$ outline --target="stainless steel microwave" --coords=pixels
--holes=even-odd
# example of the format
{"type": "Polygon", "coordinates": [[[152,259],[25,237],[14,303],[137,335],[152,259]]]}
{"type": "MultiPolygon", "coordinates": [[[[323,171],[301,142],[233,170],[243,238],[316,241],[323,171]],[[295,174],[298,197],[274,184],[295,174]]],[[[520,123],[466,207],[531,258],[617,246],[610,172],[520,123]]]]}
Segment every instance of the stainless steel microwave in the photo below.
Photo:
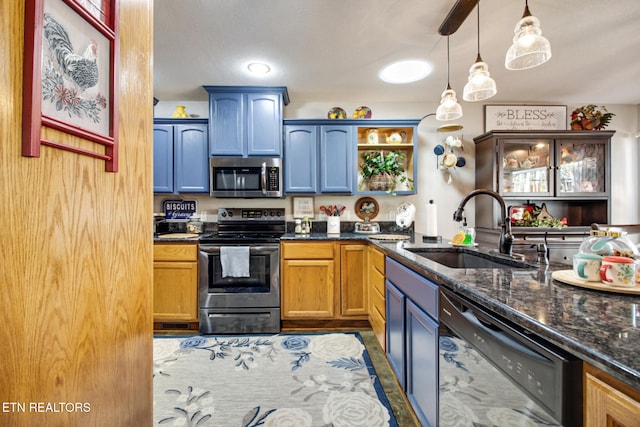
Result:
{"type": "Polygon", "coordinates": [[[282,163],[280,158],[270,158],[263,157],[259,158],[210,158],[210,193],[211,197],[232,198],[279,198],[283,196],[282,186],[283,184],[282,163]]]}

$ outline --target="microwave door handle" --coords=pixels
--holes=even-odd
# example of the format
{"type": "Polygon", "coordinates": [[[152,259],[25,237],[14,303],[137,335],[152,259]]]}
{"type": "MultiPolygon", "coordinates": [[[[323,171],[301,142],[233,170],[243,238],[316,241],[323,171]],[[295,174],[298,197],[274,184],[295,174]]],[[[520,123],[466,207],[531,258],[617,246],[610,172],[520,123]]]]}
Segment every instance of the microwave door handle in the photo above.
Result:
{"type": "Polygon", "coordinates": [[[266,162],[264,162],[262,163],[261,174],[261,186],[262,194],[265,195],[266,195],[266,162]]]}

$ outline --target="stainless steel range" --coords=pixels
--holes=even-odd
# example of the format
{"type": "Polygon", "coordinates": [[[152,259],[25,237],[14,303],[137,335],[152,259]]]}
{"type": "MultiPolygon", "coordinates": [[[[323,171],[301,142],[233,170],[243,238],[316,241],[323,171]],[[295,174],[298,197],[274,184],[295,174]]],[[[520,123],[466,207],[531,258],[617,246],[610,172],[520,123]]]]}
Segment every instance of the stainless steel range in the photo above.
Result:
{"type": "Polygon", "coordinates": [[[286,226],[284,208],[265,209],[226,208],[218,210],[218,232],[202,235],[200,239],[199,277],[200,332],[204,334],[231,333],[271,333],[280,331],[280,302],[279,239],[284,234],[286,226]]]}

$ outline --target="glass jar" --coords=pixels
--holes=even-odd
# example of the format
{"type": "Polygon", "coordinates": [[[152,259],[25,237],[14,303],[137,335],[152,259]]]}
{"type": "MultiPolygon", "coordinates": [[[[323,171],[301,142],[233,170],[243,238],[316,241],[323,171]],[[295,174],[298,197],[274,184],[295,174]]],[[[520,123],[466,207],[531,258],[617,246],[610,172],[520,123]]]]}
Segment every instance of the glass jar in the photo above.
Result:
{"type": "MultiPolygon", "coordinates": [[[[584,239],[580,246],[579,251],[581,253],[585,253],[585,254],[589,253],[593,254],[594,253],[598,253],[592,247],[599,241],[605,237],[606,237],[606,231],[602,230],[590,230],[590,235],[584,239]]],[[[595,249],[599,249],[599,244],[595,249]]]]}
{"type": "Polygon", "coordinates": [[[294,232],[297,234],[301,234],[302,232],[302,223],[301,219],[296,219],[295,221],[295,225],[294,232]]]}
{"type": "Polygon", "coordinates": [[[188,221],[186,227],[188,233],[199,234],[203,233],[203,224],[199,217],[197,216],[191,216],[188,221]]]}
{"type": "Polygon", "coordinates": [[[627,232],[615,231],[609,231],[607,234],[610,239],[609,243],[611,247],[611,253],[608,255],[625,257],[634,258],[639,254],[638,249],[634,243],[627,237],[627,232]]]}
{"type": "Polygon", "coordinates": [[[591,253],[606,256],[614,256],[633,257],[638,256],[639,252],[636,246],[627,236],[627,232],[607,230],[590,230],[590,236],[583,241],[578,252],[585,253],[591,253]]]}

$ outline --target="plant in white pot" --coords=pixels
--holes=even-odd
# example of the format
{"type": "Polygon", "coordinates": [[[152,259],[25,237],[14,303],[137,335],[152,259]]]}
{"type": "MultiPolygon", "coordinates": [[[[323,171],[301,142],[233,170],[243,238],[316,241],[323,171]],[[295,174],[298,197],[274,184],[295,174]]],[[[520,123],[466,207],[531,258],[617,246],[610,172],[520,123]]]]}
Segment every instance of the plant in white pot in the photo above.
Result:
{"type": "Polygon", "coordinates": [[[408,188],[413,190],[413,180],[406,175],[403,165],[405,157],[405,152],[392,150],[385,153],[381,150],[379,151],[366,151],[361,154],[362,163],[360,165],[363,181],[359,187],[360,191],[365,183],[370,191],[383,191],[392,192],[395,188],[398,182],[407,183],[408,188]]]}

